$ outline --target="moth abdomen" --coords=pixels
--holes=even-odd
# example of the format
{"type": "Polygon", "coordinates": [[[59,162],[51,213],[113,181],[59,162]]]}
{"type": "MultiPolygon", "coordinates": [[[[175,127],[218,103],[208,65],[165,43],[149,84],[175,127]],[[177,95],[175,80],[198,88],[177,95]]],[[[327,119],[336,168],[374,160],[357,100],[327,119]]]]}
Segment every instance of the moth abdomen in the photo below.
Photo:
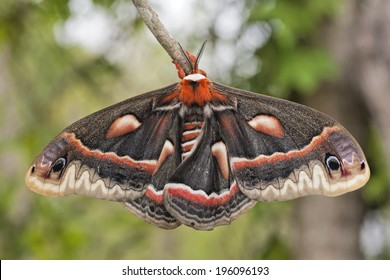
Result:
{"type": "Polygon", "coordinates": [[[181,151],[182,161],[184,161],[193,151],[198,143],[201,136],[202,128],[204,124],[204,117],[202,114],[192,113],[190,114],[186,114],[184,117],[182,132],[181,139],[181,151]]]}

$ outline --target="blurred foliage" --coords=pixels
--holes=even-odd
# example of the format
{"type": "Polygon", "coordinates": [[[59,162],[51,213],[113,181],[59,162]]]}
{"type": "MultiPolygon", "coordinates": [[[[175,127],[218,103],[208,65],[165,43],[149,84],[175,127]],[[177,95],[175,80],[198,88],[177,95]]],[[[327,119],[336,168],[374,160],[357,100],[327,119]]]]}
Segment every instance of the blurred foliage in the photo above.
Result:
{"type": "MultiPolygon", "coordinates": [[[[291,258],[290,233],[295,229],[290,220],[291,203],[260,203],[230,226],[218,228],[210,232],[198,232],[183,226],[175,230],[166,231],[147,224],[126,211],[117,203],[72,196],[65,199],[52,199],[36,195],[25,187],[23,177],[30,163],[40,150],[66,125],[84,116],[123,98],[164,85],[175,75],[174,67],[169,65],[169,59],[158,45],[143,41],[143,26],[138,18],[129,18],[126,24],[116,23],[123,27],[115,37],[133,50],[126,63],[116,63],[105,53],[91,53],[76,45],[59,44],[55,35],[55,28],[64,24],[72,16],[68,0],[1,0],[0,5],[0,77],[0,103],[2,114],[0,118],[0,177],[2,184],[0,188],[0,259],[7,259],[163,259],[167,258],[202,259],[282,259],[291,258]]],[[[247,0],[247,17],[241,29],[245,29],[255,25],[267,26],[268,40],[253,51],[259,66],[252,77],[243,79],[236,70],[232,68],[232,75],[235,85],[283,96],[295,91],[308,94],[315,91],[321,82],[337,75],[337,67],[328,53],[322,46],[318,28],[336,13],[341,2],[333,0],[316,1],[304,0],[265,0],[256,2],[247,0]]],[[[93,2],[115,17],[119,4],[132,5],[124,0],[97,0],[93,2]]],[[[367,194],[370,200],[379,201],[383,192],[367,194]]],[[[216,42],[218,35],[211,25],[210,31],[216,42]]],[[[377,178],[383,186],[384,176],[381,172],[377,178]]]]}
{"type": "Polygon", "coordinates": [[[297,1],[280,0],[278,1],[267,0],[257,2],[252,9],[248,20],[248,24],[262,22],[267,22],[271,30],[272,35],[264,47],[257,49],[256,54],[261,60],[262,67],[259,70],[262,75],[256,75],[251,81],[252,87],[263,90],[269,88],[274,95],[286,97],[289,92],[294,91],[306,94],[314,93],[320,83],[335,76],[337,68],[333,59],[326,49],[321,43],[320,32],[321,26],[335,14],[340,6],[341,2],[336,0],[318,1],[303,0],[297,1]]]}

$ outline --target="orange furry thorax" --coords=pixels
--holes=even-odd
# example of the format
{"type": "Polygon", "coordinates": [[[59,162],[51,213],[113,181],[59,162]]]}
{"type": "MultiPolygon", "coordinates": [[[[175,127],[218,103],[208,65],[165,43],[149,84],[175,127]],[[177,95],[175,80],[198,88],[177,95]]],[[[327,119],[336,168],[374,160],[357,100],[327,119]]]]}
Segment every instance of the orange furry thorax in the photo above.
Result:
{"type": "Polygon", "coordinates": [[[209,84],[210,86],[210,82],[207,78],[194,82],[187,80],[182,79],[180,82],[180,91],[178,97],[179,100],[187,106],[197,105],[201,107],[205,106],[209,102],[213,99],[213,95],[211,94],[209,84]]]}
{"type": "Polygon", "coordinates": [[[190,107],[196,105],[200,107],[204,107],[208,103],[214,101],[218,101],[227,102],[228,98],[224,95],[217,91],[213,89],[210,81],[206,78],[195,82],[188,80],[182,79],[178,85],[178,89],[171,94],[162,99],[161,103],[169,103],[175,99],[183,103],[185,106],[190,107]]]}
{"type": "Polygon", "coordinates": [[[181,102],[188,107],[196,105],[202,107],[203,107],[208,103],[214,100],[223,101],[227,101],[226,96],[214,90],[210,81],[207,77],[206,72],[198,68],[198,66],[196,63],[196,57],[187,51],[186,52],[188,57],[194,65],[192,74],[201,74],[206,78],[195,81],[184,79],[186,75],[182,67],[175,61],[173,61],[178,71],[178,75],[180,79],[181,79],[177,90],[173,93],[165,97],[162,101],[164,103],[168,103],[175,99],[181,102]]]}

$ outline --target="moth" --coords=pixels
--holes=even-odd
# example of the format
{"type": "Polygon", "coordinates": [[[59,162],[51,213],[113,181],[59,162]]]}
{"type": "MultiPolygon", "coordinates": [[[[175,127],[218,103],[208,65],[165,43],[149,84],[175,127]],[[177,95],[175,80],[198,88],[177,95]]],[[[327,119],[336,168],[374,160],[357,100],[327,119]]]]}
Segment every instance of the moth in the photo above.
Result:
{"type": "Polygon", "coordinates": [[[183,69],[175,62],[180,80],[176,83],[129,99],[94,113],[72,124],[55,137],[37,157],[27,172],[25,179],[27,186],[33,191],[46,196],[57,197],[76,194],[120,202],[132,213],[149,223],[164,229],[172,229],[183,224],[199,230],[210,230],[217,226],[229,224],[248,210],[258,201],[282,201],[308,195],[337,196],[360,188],[369,180],[370,172],[364,153],[357,142],[346,129],[330,117],[315,110],[293,102],[233,88],[211,81],[203,70],[198,68],[199,60],[203,50],[203,45],[197,56],[184,52],[193,73],[185,75],[183,69]]]}

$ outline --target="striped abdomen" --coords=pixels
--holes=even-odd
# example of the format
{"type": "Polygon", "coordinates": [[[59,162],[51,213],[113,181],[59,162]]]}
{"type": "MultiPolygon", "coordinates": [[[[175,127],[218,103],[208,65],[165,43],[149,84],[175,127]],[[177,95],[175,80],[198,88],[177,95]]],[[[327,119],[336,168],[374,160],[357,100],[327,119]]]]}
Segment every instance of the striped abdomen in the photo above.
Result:
{"type": "Polygon", "coordinates": [[[198,138],[200,135],[202,127],[203,127],[204,119],[203,115],[193,114],[189,115],[186,115],[184,119],[183,131],[181,141],[181,147],[182,161],[184,161],[193,151],[198,141],[198,138]]]}

